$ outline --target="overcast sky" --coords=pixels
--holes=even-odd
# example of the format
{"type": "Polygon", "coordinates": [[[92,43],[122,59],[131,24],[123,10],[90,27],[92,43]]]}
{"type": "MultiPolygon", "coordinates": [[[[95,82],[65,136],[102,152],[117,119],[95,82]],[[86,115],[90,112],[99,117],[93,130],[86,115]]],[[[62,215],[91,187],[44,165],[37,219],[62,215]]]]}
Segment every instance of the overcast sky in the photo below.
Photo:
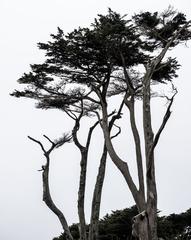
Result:
{"type": "MultiPolygon", "coordinates": [[[[1,75],[0,102],[1,106],[0,131],[1,136],[0,143],[1,152],[0,161],[0,240],[50,240],[61,233],[62,229],[59,222],[42,201],[41,173],[37,171],[43,163],[43,157],[39,148],[27,139],[27,134],[40,139],[43,133],[53,138],[58,137],[64,132],[71,129],[73,123],[66,120],[65,115],[58,111],[44,111],[35,109],[33,100],[11,98],[8,94],[18,87],[16,80],[25,72],[29,71],[29,64],[42,62],[43,54],[36,48],[36,43],[49,41],[49,35],[56,32],[57,25],[67,32],[79,26],[89,26],[98,13],[106,14],[108,6],[122,14],[132,14],[141,10],[158,11],[164,10],[170,3],[177,9],[186,13],[188,18],[191,19],[191,0],[158,1],[148,0],[139,1],[115,0],[72,0],[68,1],[60,0],[1,0],[0,12],[1,32],[0,57],[1,75]]],[[[182,66],[176,84],[179,91],[173,107],[173,113],[157,148],[156,156],[158,193],[158,208],[165,214],[184,211],[191,207],[191,193],[190,189],[191,167],[191,118],[190,95],[191,84],[190,73],[190,65],[191,49],[183,46],[175,52],[182,66]]],[[[69,143],[53,154],[53,163],[51,171],[51,188],[53,197],[58,205],[64,212],[70,224],[78,221],[76,207],[79,170],[79,158],[78,151],[69,143]]],[[[113,164],[109,160],[107,168],[101,211],[101,216],[113,210],[129,207],[134,204],[132,198],[121,175],[113,164]]],[[[99,157],[93,157],[94,151],[90,158],[96,161],[88,165],[88,179],[86,209],[88,220],[90,211],[92,188],[95,178],[99,157]]],[[[162,115],[162,110],[165,106],[163,103],[161,107],[155,106],[153,114],[157,126],[162,115]]],[[[125,155],[129,147],[124,141],[124,145],[120,145],[119,150],[125,155]]],[[[92,150],[101,145],[94,141],[92,145],[92,150]]],[[[131,164],[132,170],[135,165],[131,164]]]]}

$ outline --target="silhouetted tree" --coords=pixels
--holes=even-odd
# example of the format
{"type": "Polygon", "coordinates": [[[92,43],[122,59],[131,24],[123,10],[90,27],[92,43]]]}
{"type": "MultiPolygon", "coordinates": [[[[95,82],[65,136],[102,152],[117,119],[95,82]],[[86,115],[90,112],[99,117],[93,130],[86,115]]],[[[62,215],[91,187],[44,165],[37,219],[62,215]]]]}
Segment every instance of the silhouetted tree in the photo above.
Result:
{"type": "Polygon", "coordinates": [[[171,81],[177,76],[179,65],[175,58],[165,56],[168,50],[173,50],[177,45],[191,39],[190,21],[187,21],[185,15],[170,8],[162,13],[143,12],[135,15],[129,20],[110,9],[107,15],[99,15],[90,28],[79,28],[66,35],[59,27],[57,35],[52,35],[52,40],[47,43],[39,43],[39,48],[46,51],[46,59],[44,63],[31,65],[32,71],[19,79],[19,83],[28,85],[23,91],[15,91],[12,95],[19,97],[25,97],[37,100],[37,107],[44,109],[55,108],[60,109],[76,120],[81,113],[87,116],[96,116],[103,131],[104,139],[107,150],[112,160],[124,177],[138,209],[138,213],[133,220],[133,236],[141,240],[157,240],[157,193],[155,175],[154,151],[161,135],[171,114],[171,107],[177,91],[171,81]],[[121,112],[126,110],[129,112],[131,129],[133,134],[138,175],[138,187],[132,178],[127,162],[118,155],[112,140],[109,122],[113,119],[122,117],[121,112]],[[168,100],[169,104],[164,115],[161,125],[156,133],[153,132],[151,114],[151,96],[159,96],[152,88],[152,84],[160,84],[161,88],[172,84],[172,96],[163,96],[168,100]],[[142,101],[143,127],[145,152],[141,148],[141,140],[139,131],[136,124],[135,107],[136,100],[142,101]],[[120,96],[115,106],[111,104],[110,97],[120,96]],[[144,177],[143,165],[143,151],[145,156],[146,173],[144,177]]]}

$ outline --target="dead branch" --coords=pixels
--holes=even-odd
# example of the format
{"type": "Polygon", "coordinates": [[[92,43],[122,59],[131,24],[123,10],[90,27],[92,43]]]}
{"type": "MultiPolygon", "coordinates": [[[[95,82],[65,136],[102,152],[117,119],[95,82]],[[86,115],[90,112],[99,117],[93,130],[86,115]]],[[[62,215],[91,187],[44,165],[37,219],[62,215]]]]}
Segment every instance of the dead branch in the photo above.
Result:
{"type": "Polygon", "coordinates": [[[73,238],[70,232],[70,230],[67,222],[64,215],[60,209],[58,208],[57,207],[52,199],[49,186],[49,168],[50,154],[53,149],[57,146],[50,138],[45,135],[42,135],[52,144],[48,151],[46,151],[42,143],[39,141],[29,136],[27,137],[31,140],[39,144],[45,156],[46,160],[46,164],[41,167],[43,168],[37,171],[42,171],[43,187],[43,200],[52,212],[56,213],[55,214],[58,218],[62,226],[64,231],[65,231],[66,237],[69,240],[73,240],[73,238]]]}
{"type": "Polygon", "coordinates": [[[46,151],[42,143],[39,141],[29,136],[28,137],[29,139],[35,142],[40,145],[41,148],[44,153],[46,153],[46,151]]]}
{"type": "Polygon", "coordinates": [[[111,135],[111,139],[112,139],[118,136],[121,132],[121,127],[117,126],[119,125],[113,124],[118,130],[116,134],[112,136],[111,135]]]}
{"type": "Polygon", "coordinates": [[[176,91],[173,96],[169,99],[170,102],[166,110],[166,112],[163,118],[162,124],[161,125],[159,129],[154,138],[153,143],[150,149],[148,156],[149,160],[147,168],[147,174],[149,174],[151,170],[152,166],[152,159],[151,157],[153,153],[155,148],[157,145],[162,132],[164,129],[171,115],[171,107],[173,103],[175,95],[177,94],[177,91],[176,91]]]}

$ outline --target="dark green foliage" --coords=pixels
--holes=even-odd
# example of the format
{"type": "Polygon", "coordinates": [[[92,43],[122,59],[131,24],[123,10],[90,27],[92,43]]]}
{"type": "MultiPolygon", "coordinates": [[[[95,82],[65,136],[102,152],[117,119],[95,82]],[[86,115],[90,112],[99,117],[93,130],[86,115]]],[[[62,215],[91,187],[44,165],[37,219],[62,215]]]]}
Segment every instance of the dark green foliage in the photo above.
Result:
{"type": "MultiPolygon", "coordinates": [[[[80,238],[78,224],[73,224],[69,227],[74,240],[78,240],[80,238]]],[[[64,233],[62,234],[58,237],[53,239],[54,240],[66,240],[66,236],[64,233]]]]}
{"type": "Polygon", "coordinates": [[[99,230],[100,238],[100,239],[104,240],[115,239],[119,239],[124,240],[129,239],[131,238],[132,222],[132,218],[136,215],[138,214],[137,208],[134,206],[133,207],[122,210],[113,211],[110,215],[106,215],[102,220],[100,220],[99,226],[100,232],[99,230]]]}
{"type": "MultiPolygon", "coordinates": [[[[99,221],[99,230],[100,240],[127,240],[131,239],[132,219],[137,213],[137,209],[134,205],[133,207],[122,210],[118,210],[114,211],[110,214],[108,214],[99,221]]],[[[167,216],[158,217],[158,236],[166,240],[191,240],[191,208],[185,212],[178,214],[171,214],[167,216]]],[[[75,240],[79,240],[79,232],[77,223],[70,226],[71,232],[75,240]]],[[[54,238],[53,240],[66,240],[65,235],[61,234],[58,238],[54,238]]],[[[88,225],[87,228],[88,230],[88,225]]]]}
{"type": "Polygon", "coordinates": [[[185,236],[190,234],[190,231],[186,231],[186,229],[190,229],[191,225],[191,209],[186,210],[188,211],[178,214],[172,214],[168,216],[164,217],[159,217],[158,220],[158,235],[166,240],[177,239],[181,240],[186,239],[188,240],[191,239],[191,238],[184,238],[187,237],[185,236]]]}
{"type": "MultiPolygon", "coordinates": [[[[135,22],[141,29],[142,33],[146,38],[148,41],[148,51],[153,48],[154,49],[158,48],[160,46],[164,47],[166,44],[174,34],[177,31],[185,24],[187,23],[186,16],[182,13],[174,11],[172,7],[169,7],[167,10],[160,14],[158,12],[152,13],[148,12],[144,12],[140,14],[138,14],[133,17],[135,22]]],[[[173,47],[183,41],[191,38],[191,33],[186,27],[177,38],[171,45],[173,47]]],[[[146,44],[145,47],[147,46],[146,44]]]]}
{"type": "Polygon", "coordinates": [[[175,58],[169,58],[167,61],[162,63],[157,66],[155,71],[153,75],[152,74],[152,79],[159,82],[164,83],[166,82],[164,81],[170,81],[174,78],[178,77],[178,75],[176,73],[180,66],[175,58]]]}
{"type": "MultiPolygon", "coordinates": [[[[187,21],[184,14],[176,12],[170,8],[161,14],[157,12],[153,13],[145,12],[135,15],[131,20],[109,9],[108,15],[99,15],[89,28],[79,28],[65,35],[59,27],[57,33],[51,35],[52,40],[45,43],[38,43],[39,49],[45,50],[46,61],[42,64],[35,64],[31,65],[31,72],[23,75],[18,81],[21,84],[25,84],[26,88],[21,91],[16,90],[11,94],[16,97],[25,97],[37,100],[37,107],[45,109],[52,108],[60,109],[68,113],[78,110],[82,100],[86,102],[86,113],[92,112],[92,102],[94,105],[94,110],[99,108],[99,101],[90,95],[96,89],[100,91],[104,85],[109,85],[108,92],[102,92],[103,95],[110,96],[126,92],[128,87],[125,82],[124,72],[124,68],[128,71],[131,77],[131,87],[140,89],[135,93],[140,97],[142,81],[142,73],[134,67],[148,64],[155,55],[155,51],[161,50],[169,40],[187,21]]],[[[172,80],[177,76],[177,72],[179,65],[176,59],[169,58],[160,63],[152,76],[152,80],[159,83],[164,83],[172,80]]],[[[172,43],[172,47],[181,42],[191,39],[191,33],[186,26],[172,43]]]]}

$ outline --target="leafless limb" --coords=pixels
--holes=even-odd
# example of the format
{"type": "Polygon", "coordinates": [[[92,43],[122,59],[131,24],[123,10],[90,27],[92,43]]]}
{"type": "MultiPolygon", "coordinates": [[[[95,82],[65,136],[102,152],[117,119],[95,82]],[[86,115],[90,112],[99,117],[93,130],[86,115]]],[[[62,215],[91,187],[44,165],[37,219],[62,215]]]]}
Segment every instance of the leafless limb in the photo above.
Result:
{"type": "Polygon", "coordinates": [[[35,142],[40,145],[41,148],[45,155],[46,151],[42,143],[39,141],[29,136],[28,137],[29,139],[35,142]]]}
{"type": "MultiPolygon", "coordinates": [[[[42,171],[43,187],[43,200],[50,209],[51,211],[55,213],[55,214],[58,218],[62,226],[64,231],[65,231],[66,237],[69,240],[73,240],[73,238],[70,232],[68,224],[63,213],[57,207],[52,199],[49,186],[49,172],[50,158],[50,154],[52,150],[58,146],[59,143],[60,145],[60,141],[54,142],[48,137],[46,135],[42,135],[51,143],[51,146],[48,151],[46,151],[42,143],[39,141],[29,136],[27,137],[31,140],[40,145],[46,159],[46,164],[42,166],[42,169],[38,171],[42,171]]],[[[68,140],[67,135],[65,135],[64,134],[66,142],[68,140]]]]}
{"type": "Polygon", "coordinates": [[[118,136],[121,132],[121,127],[117,126],[119,125],[114,124],[114,125],[118,130],[116,134],[112,136],[111,135],[111,139],[112,139],[118,136]]]}
{"type": "Polygon", "coordinates": [[[149,152],[148,156],[149,155],[148,159],[149,159],[147,170],[147,175],[151,173],[150,172],[152,167],[152,159],[151,157],[154,151],[155,147],[156,147],[162,132],[164,129],[171,115],[171,107],[173,103],[175,95],[177,94],[177,91],[176,91],[173,96],[169,99],[168,97],[168,99],[170,102],[166,110],[166,112],[163,118],[163,120],[161,125],[159,129],[154,138],[153,143],[149,151],[149,152]]]}
{"type": "Polygon", "coordinates": [[[164,115],[162,123],[158,131],[155,136],[153,143],[153,144],[150,150],[150,153],[151,155],[158,142],[161,134],[166,125],[167,122],[171,115],[171,107],[173,103],[175,95],[178,93],[176,91],[173,96],[169,99],[168,97],[168,99],[170,102],[167,108],[165,115],[164,115]]]}
{"type": "Polygon", "coordinates": [[[50,139],[48,136],[44,135],[43,136],[53,145],[55,145],[55,143],[51,140],[50,139]]]}

